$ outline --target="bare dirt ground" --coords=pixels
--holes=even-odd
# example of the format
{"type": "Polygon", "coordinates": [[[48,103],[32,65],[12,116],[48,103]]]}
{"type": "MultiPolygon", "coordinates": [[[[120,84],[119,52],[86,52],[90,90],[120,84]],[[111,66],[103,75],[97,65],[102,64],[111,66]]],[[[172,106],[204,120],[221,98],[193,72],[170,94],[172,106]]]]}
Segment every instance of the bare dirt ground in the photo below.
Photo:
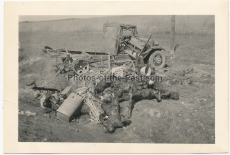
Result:
{"type": "MultiPolygon", "coordinates": [[[[163,73],[157,72],[163,76],[163,84],[165,88],[178,92],[180,96],[180,100],[164,100],[158,103],[156,100],[144,100],[135,104],[132,116],[132,124],[126,127],[118,129],[112,134],[106,133],[106,129],[100,124],[90,123],[88,115],[84,115],[79,118],[77,122],[73,122],[69,123],[58,120],[53,114],[49,116],[45,115],[41,110],[39,100],[33,98],[33,92],[26,90],[24,85],[36,79],[38,86],[43,86],[63,89],[69,84],[66,80],[65,75],[60,75],[56,77],[52,67],[55,63],[55,59],[52,59],[41,54],[41,49],[46,45],[56,48],[60,48],[70,46],[76,49],[81,49],[86,50],[90,45],[100,49],[102,33],[97,33],[61,32],[57,33],[53,32],[20,32],[19,38],[23,51],[19,51],[19,111],[25,111],[36,112],[36,116],[19,115],[19,130],[18,140],[22,142],[99,142],[154,143],[215,143],[215,38],[214,34],[198,33],[177,34],[176,38],[176,42],[180,44],[173,59],[167,59],[168,71],[163,73]],[[194,69],[188,74],[183,75],[183,71],[189,69],[194,69]]],[[[167,49],[170,44],[167,36],[158,34],[153,37],[157,38],[158,42],[167,49]]]]}

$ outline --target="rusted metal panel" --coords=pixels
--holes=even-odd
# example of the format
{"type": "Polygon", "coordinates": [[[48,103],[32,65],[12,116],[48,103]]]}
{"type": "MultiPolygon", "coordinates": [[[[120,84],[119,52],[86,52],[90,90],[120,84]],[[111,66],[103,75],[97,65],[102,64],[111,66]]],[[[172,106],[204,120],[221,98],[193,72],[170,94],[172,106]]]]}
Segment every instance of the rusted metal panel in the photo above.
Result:
{"type": "Polygon", "coordinates": [[[118,41],[118,28],[116,27],[106,27],[106,31],[104,33],[104,37],[103,46],[104,52],[106,51],[107,53],[109,50],[111,54],[116,55],[117,55],[119,42],[118,41]]]}
{"type": "Polygon", "coordinates": [[[69,121],[67,122],[71,121],[72,118],[75,113],[80,110],[81,106],[82,106],[83,102],[84,99],[80,96],[74,93],[71,93],[69,96],[64,102],[57,110],[57,118],[62,119],[60,120],[69,121]]]}

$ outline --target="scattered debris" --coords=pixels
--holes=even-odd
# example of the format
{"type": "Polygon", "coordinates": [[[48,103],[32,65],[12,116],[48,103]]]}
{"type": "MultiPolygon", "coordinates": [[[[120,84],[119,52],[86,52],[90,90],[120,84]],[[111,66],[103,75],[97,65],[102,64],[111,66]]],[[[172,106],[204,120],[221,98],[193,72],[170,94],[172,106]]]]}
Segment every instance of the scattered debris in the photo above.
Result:
{"type": "MultiPolygon", "coordinates": [[[[106,47],[110,46],[106,53],[75,51],[71,51],[64,49],[54,49],[48,46],[44,47],[43,52],[47,54],[52,58],[61,58],[62,63],[55,65],[57,75],[62,74],[74,75],[69,80],[69,86],[62,90],[45,87],[38,87],[34,81],[26,86],[27,88],[35,91],[34,95],[35,99],[40,99],[40,106],[45,113],[44,116],[49,118],[51,117],[50,113],[55,112],[58,119],[69,122],[80,123],[82,120],[78,117],[86,115],[90,118],[91,122],[98,123],[102,123],[106,128],[109,133],[113,133],[116,128],[122,128],[131,124],[132,111],[135,103],[144,100],[155,100],[158,102],[168,99],[178,100],[180,95],[176,92],[165,90],[162,84],[162,77],[157,80],[152,79],[144,80],[138,80],[134,81],[126,77],[133,77],[134,79],[139,76],[147,77],[154,76],[158,73],[160,73],[159,68],[163,68],[165,65],[164,47],[160,47],[158,43],[150,40],[151,36],[144,41],[137,34],[137,27],[134,25],[126,25],[115,23],[106,23],[103,28],[104,36],[111,36],[107,30],[108,26],[116,29],[117,34],[114,40],[119,41],[119,45],[112,49],[110,44],[106,44],[106,47]],[[79,81],[75,81],[75,76],[88,76],[101,77],[94,80],[95,81],[84,81],[80,87],[79,81]],[[109,80],[106,78],[111,77],[127,78],[124,81],[111,79],[109,80]],[[124,30],[132,32],[127,36],[122,35],[124,30]],[[108,66],[105,67],[104,61],[108,61],[108,66]],[[90,67],[97,67],[96,71],[90,67]],[[96,63],[100,63],[101,67],[96,63]]],[[[179,83],[183,85],[191,84],[192,82],[188,78],[182,81],[175,79],[167,80],[172,83],[179,83]]],[[[184,71],[179,75],[184,76],[191,73],[193,69],[184,71]]],[[[34,114],[26,112],[25,115],[32,115],[34,114]]],[[[162,70],[162,74],[167,71],[162,70]]],[[[20,112],[20,114],[24,114],[24,112],[20,112]]],[[[80,132],[77,128],[76,132],[80,132]]]]}
{"type": "Polygon", "coordinates": [[[50,118],[51,118],[50,114],[44,114],[43,116],[50,118]]]}
{"type": "MultiPolygon", "coordinates": [[[[137,27],[134,25],[128,25],[116,23],[105,23],[103,26],[103,30],[104,36],[108,39],[104,46],[104,50],[109,52],[99,52],[77,51],[70,51],[64,48],[62,49],[54,49],[46,45],[42,51],[47,54],[52,58],[61,58],[63,64],[57,64],[56,69],[57,75],[69,72],[70,71],[74,71],[75,74],[80,75],[86,74],[90,69],[91,64],[96,62],[100,62],[104,69],[104,61],[108,61],[108,66],[110,69],[110,64],[121,65],[127,62],[131,62],[136,61],[136,65],[139,64],[150,64],[154,68],[163,68],[165,65],[166,57],[164,53],[166,51],[163,47],[159,46],[159,43],[151,40],[152,35],[148,38],[142,38],[138,36],[137,27]],[[111,32],[106,29],[113,27],[115,31],[111,32]],[[123,32],[127,33],[127,35],[123,35],[123,32]],[[115,46],[110,46],[114,44],[115,46]]],[[[123,75],[120,67],[118,73],[123,75]]],[[[114,73],[115,68],[113,68],[112,71],[114,73]]],[[[148,71],[147,76],[151,73],[148,71]]],[[[146,74],[145,70],[143,74],[146,74]]]]}
{"type": "Polygon", "coordinates": [[[112,68],[112,74],[115,76],[119,77],[123,77],[123,68],[121,67],[114,67],[116,68],[112,68]]]}
{"type": "Polygon", "coordinates": [[[182,76],[186,76],[186,74],[190,74],[193,70],[194,69],[189,69],[185,70],[181,73],[179,74],[182,76]]]}
{"type": "Polygon", "coordinates": [[[52,47],[46,46],[45,45],[44,49],[41,50],[46,54],[51,54],[49,53],[54,52],[54,49],[50,48],[52,47]]]}
{"type": "Polygon", "coordinates": [[[88,93],[87,94],[85,100],[85,104],[88,105],[88,106],[90,110],[89,109],[89,114],[91,118],[91,120],[97,123],[100,123],[100,116],[104,111],[102,110],[100,101],[94,97],[93,96],[92,94],[88,93]]]}
{"type": "Polygon", "coordinates": [[[148,76],[150,76],[152,73],[152,68],[149,66],[144,66],[146,67],[142,67],[140,70],[141,74],[148,76]]]}
{"type": "Polygon", "coordinates": [[[111,84],[112,83],[108,82],[101,80],[103,81],[101,81],[98,83],[97,84],[95,87],[95,90],[96,94],[103,92],[106,88],[108,88],[111,84]]]}
{"type": "Polygon", "coordinates": [[[74,93],[71,93],[68,97],[57,110],[57,118],[61,120],[63,120],[69,122],[72,120],[73,116],[80,112],[80,109],[83,103],[84,99],[80,96],[74,93]]]}
{"type": "Polygon", "coordinates": [[[37,114],[38,113],[33,113],[29,111],[19,111],[20,116],[21,115],[32,116],[36,116],[37,114]]]}
{"type": "Polygon", "coordinates": [[[75,91],[76,94],[81,96],[85,94],[89,88],[87,87],[81,87],[83,88],[79,88],[76,90],[75,91]]]}

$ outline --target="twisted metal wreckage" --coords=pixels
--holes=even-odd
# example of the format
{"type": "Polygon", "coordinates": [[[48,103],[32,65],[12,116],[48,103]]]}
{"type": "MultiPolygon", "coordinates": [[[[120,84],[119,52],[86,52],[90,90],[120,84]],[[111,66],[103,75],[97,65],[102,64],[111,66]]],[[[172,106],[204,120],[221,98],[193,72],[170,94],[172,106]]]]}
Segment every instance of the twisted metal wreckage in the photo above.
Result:
{"type": "MultiPolygon", "coordinates": [[[[88,85],[82,88],[75,90],[70,86],[67,87],[62,91],[50,88],[37,87],[35,81],[26,86],[30,87],[36,91],[35,97],[37,98],[41,95],[40,102],[41,106],[44,112],[48,112],[55,111],[57,118],[61,120],[70,121],[79,116],[86,109],[91,118],[92,121],[103,124],[109,133],[113,133],[116,127],[117,128],[129,125],[131,122],[132,110],[136,102],[143,100],[151,100],[156,99],[158,103],[163,99],[171,99],[178,100],[179,96],[177,92],[171,92],[164,89],[160,81],[151,80],[139,81],[133,81],[129,78],[125,78],[125,81],[109,81],[99,80],[88,82],[88,85]],[[128,105],[122,103],[126,103],[128,101],[128,105]]],[[[108,62],[108,69],[102,73],[98,67],[97,70],[103,76],[119,76],[123,77],[132,76],[155,76],[155,70],[165,66],[166,52],[164,48],[160,47],[158,43],[153,41],[151,43],[151,36],[147,39],[141,38],[138,36],[137,27],[134,25],[128,25],[116,23],[105,23],[103,29],[105,42],[104,51],[110,51],[108,52],[93,52],[71,51],[64,49],[59,49],[55,50],[47,46],[42,51],[54,58],[61,58],[62,63],[56,65],[57,75],[62,74],[71,74],[80,76],[88,74],[92,63],[106,61],[108,62]]]]}

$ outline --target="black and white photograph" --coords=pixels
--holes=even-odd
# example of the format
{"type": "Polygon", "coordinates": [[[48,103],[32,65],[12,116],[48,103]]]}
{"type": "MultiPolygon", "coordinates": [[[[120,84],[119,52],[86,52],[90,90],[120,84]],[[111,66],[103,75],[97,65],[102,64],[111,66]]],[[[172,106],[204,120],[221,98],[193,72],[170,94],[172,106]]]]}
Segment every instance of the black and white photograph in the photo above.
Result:
{"type": "Polygon", "coordinates": [[[4,107],[4,153],[54,153],[58,154],[83,153],[107,153],[143,153],[225,153],[229,151],[229,75],[229,56],[228,1],[204,1],[130,1],[64,2],[5,2],[4,7],[4,107]]]}
{"type": "Polygon", "coordinates": [[[115,143],[170,143],[215,144],[215,16],[211,15],[120,15],[114,16],[110,15],[96,16],[85,15],[81,16],[23,16],[19,17],[19,59],[19,92],[18,101],[19,107],[18,142],[92,142],[115,143]]]}

